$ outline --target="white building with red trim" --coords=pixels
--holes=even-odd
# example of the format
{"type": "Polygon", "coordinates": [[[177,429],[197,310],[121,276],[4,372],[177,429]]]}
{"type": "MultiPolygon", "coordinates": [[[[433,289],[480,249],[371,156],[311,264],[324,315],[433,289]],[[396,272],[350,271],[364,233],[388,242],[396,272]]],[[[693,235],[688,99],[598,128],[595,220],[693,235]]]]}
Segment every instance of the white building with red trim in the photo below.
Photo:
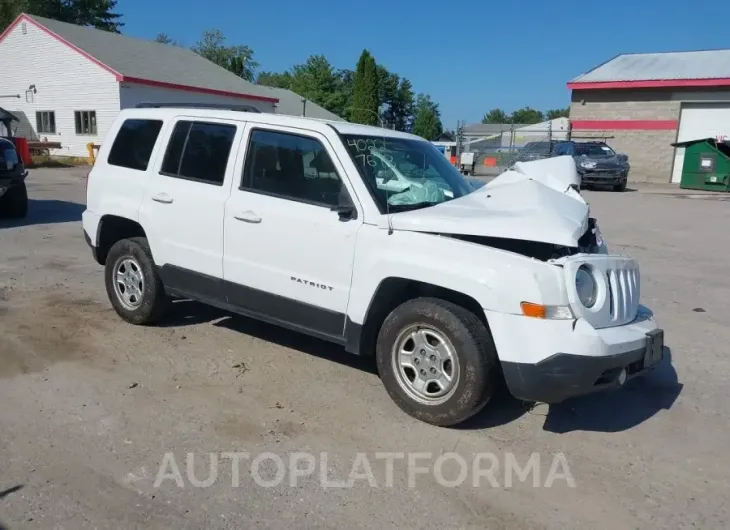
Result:
{"type": "Polygon", "coordinates": [[[163,103],[216,103],[251,105],[262,111],[337,120],[341,118],[288,90],[255,85],[216,65],[185,48],[143,40],[30,15],[22,14],[0,35],[0,104],[20,120],[13,134],[35,140],[40,139],[60,143],[62,147],[51,154],[66,156],[87,156],[87,143],[100,143],[120,109],[133,107],[142,102],[163,103]]]}
{"type": "Polygon", "coordinates": [[[709,50],[703,51],[620,55],[571,80],[567,86],[572,91],[570,113],[573,138],[603,136],[613,148],[628,155],[631,166],[630,180],[662,183],[679,182],[684,158],[684,148],[673,148],[672,143],[709,137],[730,136],[730,50],[709,50]]]}

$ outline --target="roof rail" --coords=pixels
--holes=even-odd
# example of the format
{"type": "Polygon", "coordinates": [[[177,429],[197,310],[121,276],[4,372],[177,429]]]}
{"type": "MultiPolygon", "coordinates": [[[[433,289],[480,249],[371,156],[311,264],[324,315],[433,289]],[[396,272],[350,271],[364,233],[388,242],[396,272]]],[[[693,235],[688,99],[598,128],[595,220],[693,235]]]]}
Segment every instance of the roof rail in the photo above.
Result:
{"type": "Polygon", "coordinates": [[[243,105],[211,103],[160,103],[144,102],[136,105],[136,108],[195,108],[206,109],[229,110],[243,112],[261,113],[261,111],[251,105],[243,105]]]}

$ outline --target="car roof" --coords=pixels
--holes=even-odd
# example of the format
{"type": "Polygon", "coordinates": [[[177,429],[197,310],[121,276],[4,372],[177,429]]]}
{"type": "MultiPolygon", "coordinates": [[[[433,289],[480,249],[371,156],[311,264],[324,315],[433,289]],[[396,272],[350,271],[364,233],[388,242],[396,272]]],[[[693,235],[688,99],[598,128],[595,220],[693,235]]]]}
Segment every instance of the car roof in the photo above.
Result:
{"type": "Polygon", "coordinates": [[[149,107],[124,109],[120,112],[119,119],[135,118],[140,119],[169,119],[181,116],[200,119],[216,119],[242,121],[254,123],[295,127],[325,133],[332,129],[341,134],[410,139],[427,142],[421,137],[407,133],[384,128],[340,121],[257,112],[247,112],[218,108],[199,108],[181,105],[179,106],[168,106],[159,108],[149,107]]]}

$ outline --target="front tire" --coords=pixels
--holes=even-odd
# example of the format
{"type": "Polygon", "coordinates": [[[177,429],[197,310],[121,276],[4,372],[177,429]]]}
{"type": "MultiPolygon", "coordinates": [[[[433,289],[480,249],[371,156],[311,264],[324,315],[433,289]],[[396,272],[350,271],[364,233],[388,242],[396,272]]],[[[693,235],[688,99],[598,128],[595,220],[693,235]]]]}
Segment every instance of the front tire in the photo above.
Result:
{"type": "Polygon", "coordinates": [[[154,323],[167,313],[170,302],[158,273],[146,238],[137,237],[121,240],[114,244],[108,254],[105,267],[105,281],[107,293],[111,303],[118,315],[126,321],[136,325],[145,325],[154,323]]]}
{"type": "Polygon", "coordinates": [[[381,379],[389,395],[402,410],[416,419],[438,426],[453,426],[466,420],[478,412],[488,403],[495,388],[498,370],[496,350],[486,325],[473,313],[458,305],[437,298],[417,298],[403,303],[391,312],[382,325],[377,339],[376,358],[381,379]]]}
{"type": "Polygon", "coordinates": [[[627,180],[628,179],[624,180],[619,184],[613,186],[613,191],[618,192],[623,192],[626,190],[627,186],[627,180]]]}
{"type": "Polygon", "coordinates": [[[27,216],[28,208],[28,197],[26,184],[24,183],[10,188],[6,192],[0,199],[0,217],[14,219],[23,219],[27,216]]]}

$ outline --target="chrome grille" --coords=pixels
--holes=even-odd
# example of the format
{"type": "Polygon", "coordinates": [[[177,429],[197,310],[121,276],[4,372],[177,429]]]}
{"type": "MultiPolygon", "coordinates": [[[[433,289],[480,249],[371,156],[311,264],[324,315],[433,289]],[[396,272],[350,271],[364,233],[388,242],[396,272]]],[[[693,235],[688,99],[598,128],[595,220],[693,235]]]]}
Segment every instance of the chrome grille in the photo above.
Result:
{"type": "Polygon", "coordinates": [[[606,270],[610,296],[610,310],[611,320],[615,325],[619,325],[632,321],[635,316],[638,309],[639,299],[639,290],[640,282],[638,269],[634,268],[626,268],[622,269],[610,269],[606,270]]]}
{"type": "Polygon", "coordinates": [[[564,268],[569,300],[572,310],[577,317],[584,319],[596,328],[605,328],[623,325],[633,321],[637,315],[640,299],[640,274],[638,264],[634,259],[620,255],[578,254],[557,260],[564,268]],[[599,284],[599,291],[598,298],[594,306],[587,308],[580,302],[575,287],[575,279],[576,271],[583,265],[588,266],[593,272],[599,284]]]}

